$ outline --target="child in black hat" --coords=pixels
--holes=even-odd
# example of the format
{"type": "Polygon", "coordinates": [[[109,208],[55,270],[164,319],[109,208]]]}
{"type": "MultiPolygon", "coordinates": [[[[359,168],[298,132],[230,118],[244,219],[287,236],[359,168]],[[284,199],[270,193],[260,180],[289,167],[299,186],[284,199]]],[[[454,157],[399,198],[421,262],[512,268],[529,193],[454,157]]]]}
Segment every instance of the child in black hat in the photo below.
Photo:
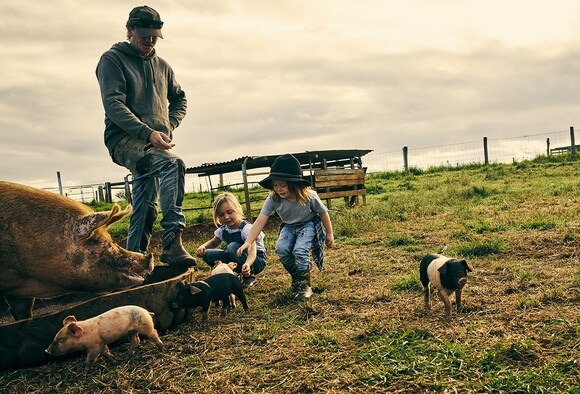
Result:
{"type": "Polygon", "coordinates": [[[323,262],[324,244],[331,248],[334,244],[333,229],[328,211],[315,191],[311,189],[309,181],[302,177],[302,172],[299,161],[292,154],[286,154],[277,158],[274,162],[268,177],[259,182],[260,186],[272,190],[266,200],[244,243],[238,250],[238,256],[249,248],[263,229],[270,215],[276,210],[282,221],[275,250],[284,267],[292,277],[291,292],[296,292],[295,300],[303,300],[309,298],[313,294],[310,285],[310,270],[311,264],[309,254],[310,250],[319,269],[322,270],[323,262]]]}

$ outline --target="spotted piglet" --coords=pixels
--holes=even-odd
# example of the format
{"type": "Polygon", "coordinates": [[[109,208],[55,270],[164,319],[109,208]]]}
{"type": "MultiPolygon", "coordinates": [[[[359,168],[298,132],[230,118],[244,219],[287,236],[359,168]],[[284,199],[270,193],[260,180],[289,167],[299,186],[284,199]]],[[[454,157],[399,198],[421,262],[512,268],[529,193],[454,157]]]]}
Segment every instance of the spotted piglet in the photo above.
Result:
{"type": "Polygon", "coordinates": [[[467,272],[472,271],[465,260],[460,260],[443,256],[439,254],[429,254],[422,258],[420,265],[420,279],[423,287],[425,308],[430,309],[430,293],[429,284],[436,288],[445,306],[445,313],[447,318],[451,318],[452,310],[451,303],[449,298],[455,291],[456,297],[456,304],[458,311],[461,307],[461,297],[462,291],[467,282],[467,272]]]}
{"type": "Polygon", "coordinates": [[[108,345],[128,335],[131,343],[129,354],[133,354],[140,341],[138,334],[145,335],[154,341],[159,349],[164,347],[155,328],[151,313],[145,309],[134,305],[128,305],[114,308],[100,315],[80,322],[73,316],[66,317],[63,322],[63,326],[56,335],[52,343],[45,351],[52,356],[60,356],[72,351],[82,350],[87,352],[84,374],[89,372],[100,353],[112,360],[113,356],[109,350],[108,345]]]}

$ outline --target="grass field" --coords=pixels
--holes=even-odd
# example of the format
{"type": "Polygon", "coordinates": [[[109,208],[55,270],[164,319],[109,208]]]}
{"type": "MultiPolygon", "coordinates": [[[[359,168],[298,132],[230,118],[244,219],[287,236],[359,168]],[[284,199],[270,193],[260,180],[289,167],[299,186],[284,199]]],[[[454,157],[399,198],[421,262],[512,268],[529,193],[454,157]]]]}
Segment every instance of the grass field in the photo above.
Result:
{"type": "MultiPolygon", "coordinates": [[[[34,368],[0,372],[0,386],[5,392],[22,393],[145,393],[149,392],[178,393],[437,393],[470,392],[493,393],[580,393],[580,162],[540,158],[535,161],[484,167],[479,165],[402,173],[369,173],[367,205],[347,209],[334,199],[331,215],[335,229],[336,247],[327,251],[324,272],[312,271],[314,295],[310,302],[294,303],[288,291],[290,281],[273,252],[278,222],[272,217],[266,230],[269,265],[258,278],[258,285],[246,292],[251,310],[247,313],[238,310],[221,319],[215,309],[210,311],[210,324],[204,328],[196,312],[195,321],[161,333],[166,347],[162,354],[145,338],[135,356],[126,360],[128,344],[122,344],[111,349],[118,359],[113,366],[99,358],[91,375],[82,376],[84,355],[34,368]],[[434,296],[430,311],[424,311],[418,268],[421,256],[441,250],[445,246],[447,256],[466,258],[473,271],[463,294],[463,309],[449,320],[444,318],[443,303],[434,296]]],[[[192,211],[184,239],[190,252],[211,236],[214,228],[207,213],[192,211]]],[[[119,239],[123,238],[126,222],[110,230],[119,239]]],[[[209,274],[209,268],[199,265],[195,277],[203,278],[209,274]]],[[[153,252],[159,256],[159,235],[153,239],[153,252]]]]}

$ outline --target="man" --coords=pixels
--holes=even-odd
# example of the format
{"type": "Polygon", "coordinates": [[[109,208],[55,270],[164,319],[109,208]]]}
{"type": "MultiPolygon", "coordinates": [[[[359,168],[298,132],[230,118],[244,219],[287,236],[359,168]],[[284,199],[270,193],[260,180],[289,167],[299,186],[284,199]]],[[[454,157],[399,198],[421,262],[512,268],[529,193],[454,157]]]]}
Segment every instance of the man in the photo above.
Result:
{"type": "Polygon", "coordinates": [[[172,133],[186,115],[186,99],[185,94],[175,79],[173,71],[167,62],[157,56],[154,48],[159,38],[163,38],[161,30],[163,25],[158,12],[147,6],[140,6],[133,9],[126,24],[128,41],[115,44],[100,59],[96,71],[105,112],[105,143],[114,162],[130,170],[133,178],[133,208],[127,242],[127,249],[146,253],[157,213],[158,199],[161,208],[163,233],[161,262],[178,266],[192,266],[196,264],[194,259],[182,246],[182,232],[186,224],[182,209],[185,180],[185,166],[183,161],[169,150],[175,145],[172,141],[172,133]]]}

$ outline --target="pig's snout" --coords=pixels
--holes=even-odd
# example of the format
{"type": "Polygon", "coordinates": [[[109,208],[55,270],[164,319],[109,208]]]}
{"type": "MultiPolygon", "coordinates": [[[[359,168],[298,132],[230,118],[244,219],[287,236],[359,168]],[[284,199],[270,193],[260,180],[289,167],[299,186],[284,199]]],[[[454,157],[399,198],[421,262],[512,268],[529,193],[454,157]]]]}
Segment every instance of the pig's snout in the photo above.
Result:
{"type": "Polygon", "coordinates": [[[61,353],[59,352],[58,352],[52,344],[47,348],[46,347],[45,352],[50,355],[53,356],[57,356],[61,353]]]}
{"type": "Polygon", "coordinates": [[[467,277],[463,277],[459,279],[458,283],[460,287],[464,287],[466,285],[467,281],[467,277]]]}

